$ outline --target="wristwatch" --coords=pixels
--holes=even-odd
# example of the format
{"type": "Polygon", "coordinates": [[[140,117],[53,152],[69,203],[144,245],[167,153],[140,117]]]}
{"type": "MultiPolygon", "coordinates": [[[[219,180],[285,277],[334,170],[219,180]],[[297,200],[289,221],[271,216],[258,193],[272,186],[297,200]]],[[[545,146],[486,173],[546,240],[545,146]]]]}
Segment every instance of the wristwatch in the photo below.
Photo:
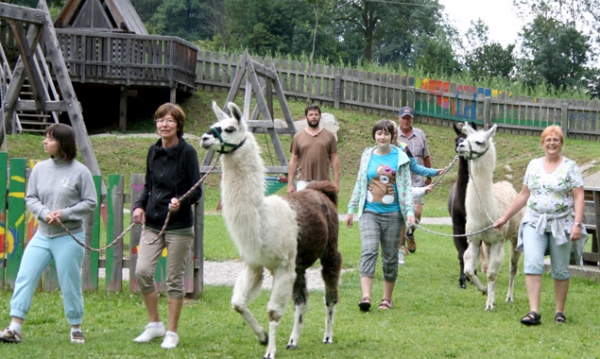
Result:
{"type": "Polygon", "coordinates": [[[583,223],[579,222],[574,222],[574,225],[580,228],[583,228],[583,223]]]}

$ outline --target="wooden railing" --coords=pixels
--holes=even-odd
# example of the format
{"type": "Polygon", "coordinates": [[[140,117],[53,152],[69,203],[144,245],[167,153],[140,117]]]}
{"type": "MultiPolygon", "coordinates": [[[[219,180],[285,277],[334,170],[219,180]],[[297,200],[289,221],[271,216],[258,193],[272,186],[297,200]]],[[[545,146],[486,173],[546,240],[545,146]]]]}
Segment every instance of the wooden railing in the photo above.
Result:
{"type": "Polygon", "coordinates": [[[56,29],[58,39],[72,82],[88,82],[114,85],[137,86],[154,86],[191,89],[195,87],[197,50],[196,46],[177,37],[163,36],[153,36],[61,29],[56,29]]]}
{"type": "MultiPolygon", "coordinates": [[[[561,125],[566,137],[595,140],[600,139],[600,102],[596,100],[579,100],[528,98],[497,90],[432,79],[362,71],[331,66],[315,65],[309,75],[307,63],[281,59],[254,57],[256,61],[275,67],[287,98],[306,100],[309,96],[312,101],[340,108],[349,108],[395,118],[402,105],[412,105],[420,121],[434,122],[439,121],[472,121],[480,124],[497,124],[500,130],[522,134],[538,133],[545,127],[552,124],[561,125]]],[[[241,55],[199,50],[196,83],[198,88],[229,88],[237,70],[241,55]]]]}

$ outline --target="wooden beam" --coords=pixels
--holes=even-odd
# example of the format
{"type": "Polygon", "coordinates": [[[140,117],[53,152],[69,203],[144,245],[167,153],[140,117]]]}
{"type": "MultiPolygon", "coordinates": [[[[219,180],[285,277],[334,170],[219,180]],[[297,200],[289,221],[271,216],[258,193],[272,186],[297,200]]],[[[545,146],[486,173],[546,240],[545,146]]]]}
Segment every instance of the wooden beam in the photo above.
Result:
{"type": "Polygon", "coordinates": [[[43,106],[43,102],[47,100],[44,89],[44,82],[40,73],[34,57],[34,49],[36,49],[41,36],[40,27],[32,25],[29,30],[29,34],[25,35],[25,29],[21,22],[17,22],[13,20],[7,20],[11,28],[21,55],[20,58],[22,62],[30,84],[34,100],[39,112],[43,106]]]}
{"type": "Polygon", "coordinates": [[[4,3],[0,3],[0,19],[13,20],[39,25],[43,25],[47,20],[43,11],[36,9],[4,3]]]}
{"type": "Polygon", "coordinates": [[[67,110],[67,104],[63,101],[47,101],[43,104],[43,108],[40,110],[38,110],[36,105],[33,100],[19,100],[15,105],[14,109],[17,111],[40,111],[51,112],[49,111],[66,112],[67,110]]]}
{"type": "Polygon", "coordinates": [[[119,122],[119,131],[121,132],[125,132],[126,130],[127,118],[128,92],[127,87],[123,86],[121,86],[120,91],[120,99],[119,122]]]}

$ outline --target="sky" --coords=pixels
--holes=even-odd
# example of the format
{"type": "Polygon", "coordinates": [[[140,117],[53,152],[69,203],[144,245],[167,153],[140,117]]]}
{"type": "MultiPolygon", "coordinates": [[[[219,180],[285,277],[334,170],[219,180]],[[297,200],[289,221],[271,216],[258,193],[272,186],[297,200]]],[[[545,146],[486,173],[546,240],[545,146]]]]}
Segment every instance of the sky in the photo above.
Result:
{"type": "Polygon", "coordinates": [[[518,33],[526,22],[518,18],[512,4],[513,0],[438,0],[444,6],[452,25],[458,29],[463,37],[470,26],[471,20],[475,21],[480,17],[489,29],[489,40],[498,42],[504,47],[509,44],[515,43],[518,37],[518,33]]]}

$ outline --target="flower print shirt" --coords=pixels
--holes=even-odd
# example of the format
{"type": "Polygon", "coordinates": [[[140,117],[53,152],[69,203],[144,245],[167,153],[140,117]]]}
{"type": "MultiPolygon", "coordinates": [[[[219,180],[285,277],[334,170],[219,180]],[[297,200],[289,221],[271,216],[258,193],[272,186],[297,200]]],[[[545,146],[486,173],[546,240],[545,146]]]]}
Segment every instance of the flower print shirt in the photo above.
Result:
{"type": "MultiPolygon", "coordinates": [[[[583,186],[583,180],[579,172],[578,164],[565,157],[554,171],[547,173],[543,166],[543,158],[538,158],[531,161],[528,165],[524,179],[524,184],[528,187],[530,194],[522,223],[534,226],[539,233],[552,232],[558,246],[568,241],[566,234],[574,223],[574,199],[571,190],[583,186]]],[[[519,248],[522,241],[521,232],[519,238],[519,248]]]]}

